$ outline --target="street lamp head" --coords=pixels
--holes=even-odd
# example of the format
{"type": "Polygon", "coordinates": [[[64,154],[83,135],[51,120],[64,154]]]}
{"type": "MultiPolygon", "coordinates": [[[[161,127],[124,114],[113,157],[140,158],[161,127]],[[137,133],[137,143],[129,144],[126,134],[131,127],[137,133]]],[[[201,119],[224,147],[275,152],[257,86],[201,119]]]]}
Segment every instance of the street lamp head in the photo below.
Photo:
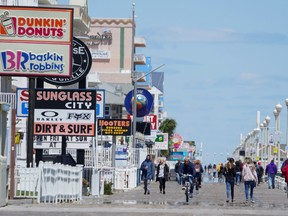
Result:
{"type": "Polygon", "coordinates": [[[288,106],[288,98],[286,98],[285,101],[287,108],[288,106]]]}
{"type": "Polygon", "coordinates": [[[278,113],[280,113],[282,109],[282,106],[279,102],[275,107],[278,113]]]}
{"type": "Polygon", "coordinates": [[[256,135],[260,130],[259,128],[258,128],[256,128],[253,130],[256,135]]]}
{"type": "Polygon", "coordinates": [[[269,116],[268,116],[267,115],[265,119],[268,127],[269,124],[271,119],[269,116]]]}
{"type": "Polygon", "coordinates": [[[276,118],[278,115],[278,113],[276,109],[275,110],[274,108],[273,113],[276,118]]]}
{"type": "Polygon", "coordinates": [[[265,127],[263,123],[260,123],[260,128],[261,128],[265,127]]]}

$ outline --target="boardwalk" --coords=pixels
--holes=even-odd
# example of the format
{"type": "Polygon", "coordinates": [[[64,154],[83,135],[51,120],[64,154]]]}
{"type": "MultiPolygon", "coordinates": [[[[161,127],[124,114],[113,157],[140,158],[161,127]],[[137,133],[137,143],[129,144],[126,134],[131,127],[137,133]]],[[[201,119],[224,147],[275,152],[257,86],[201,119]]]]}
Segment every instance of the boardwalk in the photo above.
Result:
{"type": "Polygon", "coordinates": [[[288,215],[288,200],[286,194],[278,189],[268,189],[267,184],[262,184],[255,189],[255,204],[245,203],[244,187],[242,183],[240,186],[235,186],[235,203],[226,203],[225,184],[221,183],[204,182],[201,189],[195,192],[194,198],[190,200],[188,204],[185,201],[184,193],[174,180],[167,182],[166,195],[159,193],[158,183],[154,182],[152,184],[151,195],[143,195],[143,185],[131,191],[123,192],[118,192],[112,195],[106,195],[100,198],[91,197],[84,197],[81,203],[73,204],[63,204],[53,205],[33,204],[22,201],[11,201],[9,206],[0,209],[0,215],[29,215],[31,216],[38,215],[40,211],[42,215],[74,215],[115,215],[119,216],[124,215],[155,215],[233,215],[288,215]]]}

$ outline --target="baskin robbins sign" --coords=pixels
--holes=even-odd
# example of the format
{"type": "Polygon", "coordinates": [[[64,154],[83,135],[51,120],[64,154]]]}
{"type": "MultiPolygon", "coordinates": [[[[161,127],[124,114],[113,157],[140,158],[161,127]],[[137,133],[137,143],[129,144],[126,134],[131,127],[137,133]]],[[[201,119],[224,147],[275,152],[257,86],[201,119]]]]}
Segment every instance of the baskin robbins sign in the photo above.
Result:
{"type": "Polygon", "coordinates": [[[10,7],[0,6],[0,75],[40,77],[71,77],[72,57],[73,29],[73,8],[52,8],[30,7],[10,7]]]}

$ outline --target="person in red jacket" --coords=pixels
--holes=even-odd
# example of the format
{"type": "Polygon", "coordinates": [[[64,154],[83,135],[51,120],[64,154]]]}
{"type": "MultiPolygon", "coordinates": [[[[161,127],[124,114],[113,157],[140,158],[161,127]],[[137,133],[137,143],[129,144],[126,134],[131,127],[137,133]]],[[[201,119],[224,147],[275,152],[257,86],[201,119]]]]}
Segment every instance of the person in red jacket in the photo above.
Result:
{"type": "Polygon", "coordinates": [[[288,158],[283,164],[281,168],[282,174],[285,178],[285,181],[288,185],[288,158]]]}

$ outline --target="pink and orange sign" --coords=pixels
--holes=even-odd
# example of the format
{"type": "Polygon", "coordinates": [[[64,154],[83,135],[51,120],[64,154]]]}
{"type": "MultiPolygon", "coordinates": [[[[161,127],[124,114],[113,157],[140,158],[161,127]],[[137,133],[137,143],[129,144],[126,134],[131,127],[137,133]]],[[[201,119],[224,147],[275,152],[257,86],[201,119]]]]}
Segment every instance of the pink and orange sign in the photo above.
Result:
{"type": "Polygon", "coordinates": [[[73,8],[52,8],[30,7],[10,7],[0,6],[0,42],[1,46],[0,51],[0,75],[21,76],[31,76],[38,77],[42,76],[59,77],[70,77],[72,72],[72,55],[73,33],[73,8]]]}
{"type": "Polygon", "coordinates": [[[180,147],[183,142],[183,139],[181,135],[176,133],[175,133],[173,134],[172,135],[171,140],[173,143],[174,148],[177,149],[180,147]]]}

